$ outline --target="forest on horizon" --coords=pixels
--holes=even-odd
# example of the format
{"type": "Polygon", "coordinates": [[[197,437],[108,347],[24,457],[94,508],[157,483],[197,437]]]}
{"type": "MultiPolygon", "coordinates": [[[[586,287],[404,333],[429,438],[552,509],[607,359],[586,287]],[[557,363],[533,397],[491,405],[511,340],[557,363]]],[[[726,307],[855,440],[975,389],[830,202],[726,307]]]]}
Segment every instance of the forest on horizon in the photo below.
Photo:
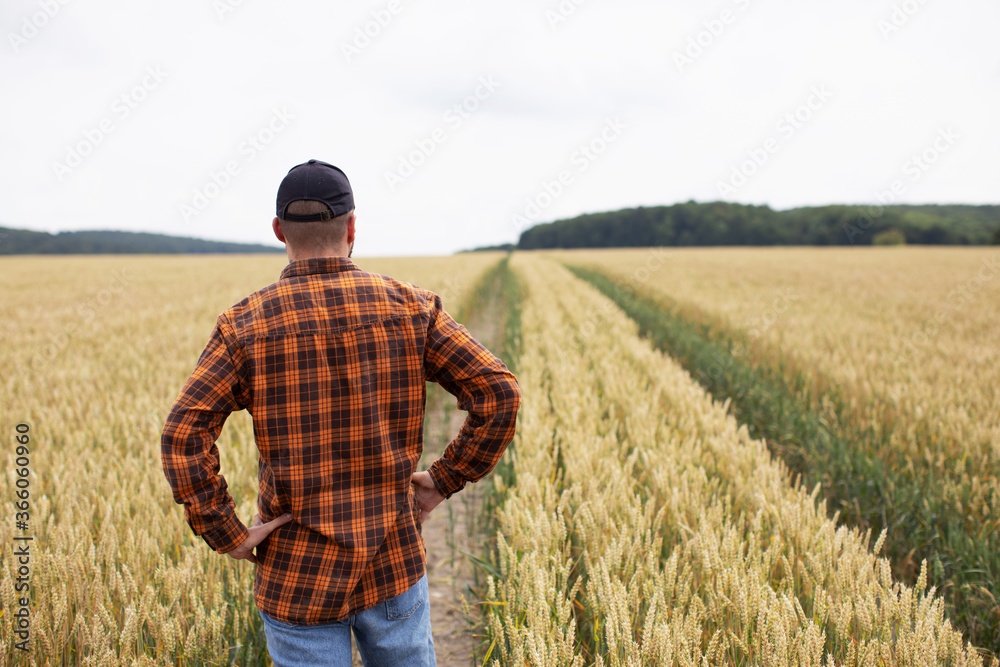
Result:
{"type": "Polygon", "coordinates": [[[879,205],[806,207],[780,211],[769,207],[721,202],[700,203],[689,201],[669,206],[641,207],[591,214],[535,225],[523,231],[516,245],[496,246],[492,249],[536,249],[670,246],[834,246],[914,244],[929,245],[983,245],[1000,243],[1000,205],[879,205]]]}

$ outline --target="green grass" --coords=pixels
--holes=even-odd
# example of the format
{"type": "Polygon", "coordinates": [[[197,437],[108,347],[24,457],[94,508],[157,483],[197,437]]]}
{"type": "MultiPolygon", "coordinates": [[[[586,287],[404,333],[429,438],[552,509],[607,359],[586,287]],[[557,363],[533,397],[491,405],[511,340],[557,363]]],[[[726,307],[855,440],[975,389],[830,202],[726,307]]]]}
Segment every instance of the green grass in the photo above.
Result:
{"type": "MultiPolygon", "coordinates": [[[[469,321],[490,321],[493,334],[486,337],[484,342],[505,364],[516,376],[521,348],[521,318],[523,291],[517,276],[509,266],[510,253],[485,274],[467,303],[472,304],[469,321]]],[[[492,473],[501,479],[505,488],[510,488],[515,482],[512,460],[514,453],[514,443],[510,444],[505,455],[492,473]]],[[[495,532],[494,511],[502,499],[491,493],[487,498],[485,510],[491,535],[495,532]]]]}
{"type": "MultiPolygon", "coordinates": [[[[523,295],[521,284],[509,264],[509,253],[484,274],[467,298],[457,316],[458,320],[466,325],[474,336],[503,361],[516,376],[521,346],[521,315],[523,295]]],[[[466,553],[474,567],[474,599],[482,600],[486,598],[486,575],[498,576],[498,559],[496,547],[497,509],[504,501],[504,496],[495,492],[495,485],[484,479],[489,485],[483,496],[480,516],[473,529],[475,533],[484,536],[485,541],[478,553],[466,553]]],[[[503,457],[491,474],[502,482],[502,488],[509,489],[516,483],[513,461],[516,446],[512,442],[503,457]]],[[[484,639],[474,655],[477,662],[485,661],[493,649],[484,633],[484,639]]],[[[489,607],[482,607],[483,616],[491,612],[489,607]]]]}

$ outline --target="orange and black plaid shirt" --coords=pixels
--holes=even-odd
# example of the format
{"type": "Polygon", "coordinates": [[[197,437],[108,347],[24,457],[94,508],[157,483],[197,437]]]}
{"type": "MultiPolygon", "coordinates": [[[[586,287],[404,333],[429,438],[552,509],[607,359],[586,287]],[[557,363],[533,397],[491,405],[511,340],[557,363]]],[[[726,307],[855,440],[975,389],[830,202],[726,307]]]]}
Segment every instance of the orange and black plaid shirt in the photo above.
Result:
{"type": "Polygon", "coordinates": [[[444,311],[440,298],[432,292],[376,274],[363,272],[348,258],[328,257],[289,262],[278,282],[255,293],[221,314],[205,350],[167,418],[161,441],[162,463],[176,502],[184,504],[188,525],[215,550],[224,554],[241,545],[247,535],[220,471],[217,439],[230,412],[246,409],[251,413],[259,457],[259,512],[265,523],[289,511],[294,520],[276,529],[256,550],[258,562],[254,588],[256,606],[273,617],[291,623],[310,625],[338,621],[407,590],[426,572],[418,511],[409,479],[422,452],[425,381],[437,382],[458,398],[459,408],[469,413],[459,433],[429,470],[437,489],[447,497],[486,475],[498,462],[514,434],[521,392],[508,369],[444,311]]]}

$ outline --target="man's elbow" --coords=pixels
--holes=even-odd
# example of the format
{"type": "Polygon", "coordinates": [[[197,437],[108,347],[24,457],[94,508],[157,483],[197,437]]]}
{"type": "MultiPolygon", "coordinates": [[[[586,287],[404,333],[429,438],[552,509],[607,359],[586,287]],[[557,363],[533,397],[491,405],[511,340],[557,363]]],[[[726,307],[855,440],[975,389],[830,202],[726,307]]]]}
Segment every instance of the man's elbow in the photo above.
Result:
{"type": "Polygon", "coordinates": [[[516,415],[519,409],[521,401],[521,393],[519,385],[512,374],[509,381],[505,383],[500,401],[501,411],[512,415],[516,415]]]}

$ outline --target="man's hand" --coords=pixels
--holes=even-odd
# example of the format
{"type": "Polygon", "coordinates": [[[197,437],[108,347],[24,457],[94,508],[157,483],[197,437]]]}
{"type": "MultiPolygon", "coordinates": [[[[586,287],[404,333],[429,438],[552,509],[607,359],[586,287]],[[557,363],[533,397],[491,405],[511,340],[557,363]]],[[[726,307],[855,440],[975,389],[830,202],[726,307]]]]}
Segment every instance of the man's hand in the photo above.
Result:
{"type": "Polygon", "coordinates": [[[244,543],[226,554],[237,560],[247,560],[253,563],[258,562],[253,552],[254,548],[264,541],[275,529],[291,521],[292,517],[291,513],[286,513],[267,523],[263,523],[259,514],[255,515],[252,525],[248,529],[249,534],[244,543]]]}
{"type": "Polygon", "coordinates": [[[437,490],[428,471],[422,471],[411,474],[411,483],[413,487],[417,505],[421,512],[420,521],[421,525],[434,508],[445,499],[437,490]]]}

